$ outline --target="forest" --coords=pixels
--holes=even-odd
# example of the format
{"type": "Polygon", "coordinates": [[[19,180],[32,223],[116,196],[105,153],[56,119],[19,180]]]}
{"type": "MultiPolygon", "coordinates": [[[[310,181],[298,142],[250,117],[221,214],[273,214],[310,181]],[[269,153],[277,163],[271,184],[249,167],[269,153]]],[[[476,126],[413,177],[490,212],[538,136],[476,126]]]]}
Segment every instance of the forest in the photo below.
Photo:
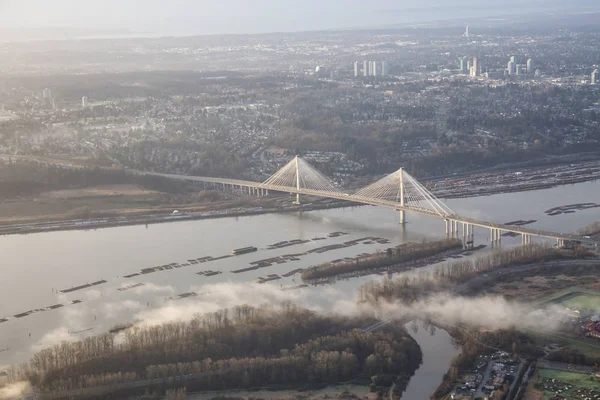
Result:
{"type": "Polygon", "coordinates": [[[0,164],[0,198],[8,199],[22,196],[35,195],[45,191],[90,187],[98,185],[115,184],[137,184],[147,189],[170,193],[181,193],[186,191],[188,184],[157,176],[132,174],[123,169],[111,169],[96,167],[68,168],[56,165],[25,161],[9,161],[0,164]]]}
{"type": "Polygon", "coordinates": [[[377,304],[381,301],[393,301],[398,300],[406,303],[410,303],[428,296],[433,293],[445,290],[457,284],[467,281],[475,276],[497,269],[513,266],[554,260],[569,257],[583,256],[586,252],[579,252],[575,251],[571,253],[556,249],[548,245],[532,244],[533,245],[514,247],[494,252],[488,255],[479,257],[475,259],[459,260],[444,264],[436,268],[432,274],[423,274],[414,277],[402,276],[393,280],[385,280],[378,282],[369,282],[360,287],[359,302],[377,304]]]}
{"type": "Polygon", "coordinates": [[[418,345],[398,322],[368,334],[361,329],[377,321],[371,316],[344,317],[340,316],[324,316],[286,302],[279,307],[264,306],[257,308],[245,305],[208,314],[198,315],[188,322],[179,322],[147,327],[134,327],[117,334],[108,333],[72,343],[64,343],[43,350],[33,356],[27,368],[26,374],[33,385],[47,392],[59,392],[96,387],[100,385],[116,385],[128,382],[169,378],[185,377],[188,390],[210,390],[264,386],[273,384],[296,385],[343,382],[359,379],[363,382],[376,384],[397,382],[401,389],[421,363],[421,352],[418,345]]]}
{"type": "Polygon", "coordinates": [[[326,263],[306,269],[302,272],[301,276],[303,280],[310,280],[324,278],[358,271],[375,269],[393,266],[401,263],[408,262],[436,255],[454,249],[462,249],[462,241],[458,239],[444,239],[439,241],[416,243],[408,243],[402,244],[393,248],[388,248],[386,252],[377,253],[365,258],[338,262],[339,263],[326,263]]]}

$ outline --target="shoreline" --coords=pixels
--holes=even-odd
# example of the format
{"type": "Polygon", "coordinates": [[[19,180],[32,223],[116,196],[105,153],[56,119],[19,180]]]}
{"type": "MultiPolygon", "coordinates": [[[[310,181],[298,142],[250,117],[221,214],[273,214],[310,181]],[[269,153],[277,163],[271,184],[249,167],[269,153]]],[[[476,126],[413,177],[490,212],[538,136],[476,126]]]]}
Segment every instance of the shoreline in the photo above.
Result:
{"type": "MultiPolygon", "coordinates": [[[[167,214],[159,212],[130,217],[117,213],[111,215],[94,217],[65,219],[61,218],[51,219],[40,218],[26,223],[21,222],[17,223],[0,224],[0,236],[19,234],[29,234],[47,232],[79,230],[87,230],[125,226],[145,225],[175,222],[250,216],[277,213],[288,213],[365,206],[364,204],[340,201],[321,204],[310,203],[298,206],[274,207],[268,208],[254,207],[238,210],[226,209],[176,214],[167,214]]],[[[492,187],[479,191],[463,193],[442,193],[439,198],[443,200],[487,196],[508,193],[513,193],[548,189],[561,186],[595,181],[600,178],[595,176],[577,176],[560,182],[538,183],[530,185],[516,185],[515,187],[497,188],[492,187]]]]}

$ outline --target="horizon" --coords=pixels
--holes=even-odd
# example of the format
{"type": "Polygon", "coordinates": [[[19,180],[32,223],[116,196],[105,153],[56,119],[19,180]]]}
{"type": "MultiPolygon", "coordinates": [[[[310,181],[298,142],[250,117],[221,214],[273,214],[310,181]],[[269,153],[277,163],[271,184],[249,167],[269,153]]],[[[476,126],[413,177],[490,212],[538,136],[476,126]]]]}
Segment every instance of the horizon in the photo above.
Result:
{"type": "Polygon", "coordinates": [[[462,0],[451,2],[444,0],[427,0],[418,8],[405,1],[384,0],[375,5],[366,5],[358,0],[338,0],[320,4],[317,0],[277,2],[273,0],[260,0],[251,4],[241,0],[206,0],[201,4],[187,0],[179,0],[169,3],[159,0],[149,0],[140,14],[133,3],[109,0],[101,4],[91,3],[81,4],[72,0],[58,0],[50,4],[39,0],[30,0],[25,5],[14,0],[0,0],[0,41],[36,40],[40,34],[46,39],[70,39],[102,36],[143,37],[173,37],[216,35],[235,35],[371,29],[382,29],[445,21],[456,21],[457,25],[471,23],[473,19],[515,15],[552,13],[569,8],[572,14],[588,11],[600,11],[600,5],[590,0],[579,0],[567,6],[556,0],[545,2],[534,2],[524,5],[494,1],[484,6],[471,0],[462,0]]]}

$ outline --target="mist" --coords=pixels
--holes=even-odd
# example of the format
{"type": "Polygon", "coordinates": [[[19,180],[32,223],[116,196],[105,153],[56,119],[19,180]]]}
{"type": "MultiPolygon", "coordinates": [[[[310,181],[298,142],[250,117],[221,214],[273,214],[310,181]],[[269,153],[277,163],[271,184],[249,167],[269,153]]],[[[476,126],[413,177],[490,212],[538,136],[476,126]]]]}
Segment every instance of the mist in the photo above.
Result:
{"type": "Polygon", "coordinates": [[[333,0],[325,2],[314,0],[259,0],[251,2],[243,0],[205,0],[201,1],[181,0],[168,1],[158,0],[146,0],[142,9],[133,2],[110,0],[102,2],[83,2],[72,0],[57,0],[52,2],[33,0],[25,3],[14,0],[0,1],[0,23],[3,29],[30,29],[55,28],[89,30],[104,30],[171,35],[220,34],[283,32],[387,26],[388,25],[454,19],[478,18],[519,13],[555,11],[567,7],[574,13],[579,9],[600,9],[596,1],[580,0],[566,4],[556,0],[531,2],[524,6],[523,2],[492,0],[484,4],[471,0],[428,0],[419,3],[418,7],[408,0],[383,0],[373,3],[356,0],[333,0]]]}
{"type": "Polygon", "coordinates": [[[29,382],[22,381],[24,382],[18,382],[12,383],[4,387],[0,388],[0,399],[8,399],[20,397],[22,394],[27,392],[31,390],[31,386],[30,386],[29,382]]]}
{"type": "MultiPolygon", "coordinates": [[[[197,297],[168,301],[159,307],[151,309],[144,308],[144,303],[132,300],[106,301],[94,309],[73,308],[65,311],[64,320],[66,325],[46,332],[40,341],[29,349],[33,352],[67,341],[74,341],[98,334],[110,328],[102,320],[133,322],[137,326],[144,327],[174,322],[186,322],[200,315],[245,304],[256,307],[270,305],[276,308],[286,302],[320,313],[350,316],[359,315],[371,315],[383,320],[397,317],[427,319],[444,326],[465,325],[493,330],[510,328],[549,331],[556,330],[567,314],[565,308],[555,305],[541,308],[537,305],[507,300],[500,296],[465,297],[455,296],[447,293],[437,294],[409,305],[398,302],[381,302],[377,304],[357,303],[357,292],[333,286],[324,286],[318,292],[299,290],[283,291],[275,285],[252,283],[223,283],[190,286],[190,290],[199,293],[197,297]],[[70,330],[86,328],[78,323],[85,314],[91,312],[99,316],[99,325],[94,329],[76,336],[71,334],[70,330]],[[135,314],[132,320],[130,311],[135,314]]],[[[172,287],[151,286],[139,289],[163,295],[173,293],[172,287]]]]}
{"type": "Polygon", "coordinates": [[[550,305],[546,307],[540,307],[530,304],[507,300],[501,296],[485,296],[473,298],[461,297],[456,297],[446,294],[439,294],[412,304],[410,306],[394,303],[383,304],[381,308],[385,315],[404,314],[420,318],[426,318],[445,326],[466,325],[493,330],[508,329],[524,329],[540,331],[550,331],[558,329],[561,323],[567,316],[566,308],[556,305],[550,305]]]}

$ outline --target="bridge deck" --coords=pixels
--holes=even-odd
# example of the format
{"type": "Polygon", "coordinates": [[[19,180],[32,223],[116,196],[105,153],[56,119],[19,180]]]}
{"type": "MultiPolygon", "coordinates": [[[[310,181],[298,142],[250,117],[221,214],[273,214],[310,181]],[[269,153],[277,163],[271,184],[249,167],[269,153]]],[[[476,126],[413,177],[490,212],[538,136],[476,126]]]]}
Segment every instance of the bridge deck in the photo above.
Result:
{"type": "Polygon", "coordinates": [[[476,219],[455,214],[445,215],[433,212],[429,210],[412,207],[404,207],[395,202],[380,199],[364,197],[342,192],[328,192],[306,189],[297,189],[293,187],[287,187],[268,185],[258,182],[234,179],[181,175],[173,174],[151,173],[139,171],[135,171],[136,173],[153,175],[168,178],[182,180],[240,186],[289,193],[344,200],[357,203],[384,207],[393,209],[398,211],[403,210],[441,219],[458,221],[485,228],[494,228],[506,232],[510,232],[548,238],[575,241],[586,243],[597,244],[598,241],[573,234],[548,231],[531,228],[501,224],[483,220],[476,219]]]}

